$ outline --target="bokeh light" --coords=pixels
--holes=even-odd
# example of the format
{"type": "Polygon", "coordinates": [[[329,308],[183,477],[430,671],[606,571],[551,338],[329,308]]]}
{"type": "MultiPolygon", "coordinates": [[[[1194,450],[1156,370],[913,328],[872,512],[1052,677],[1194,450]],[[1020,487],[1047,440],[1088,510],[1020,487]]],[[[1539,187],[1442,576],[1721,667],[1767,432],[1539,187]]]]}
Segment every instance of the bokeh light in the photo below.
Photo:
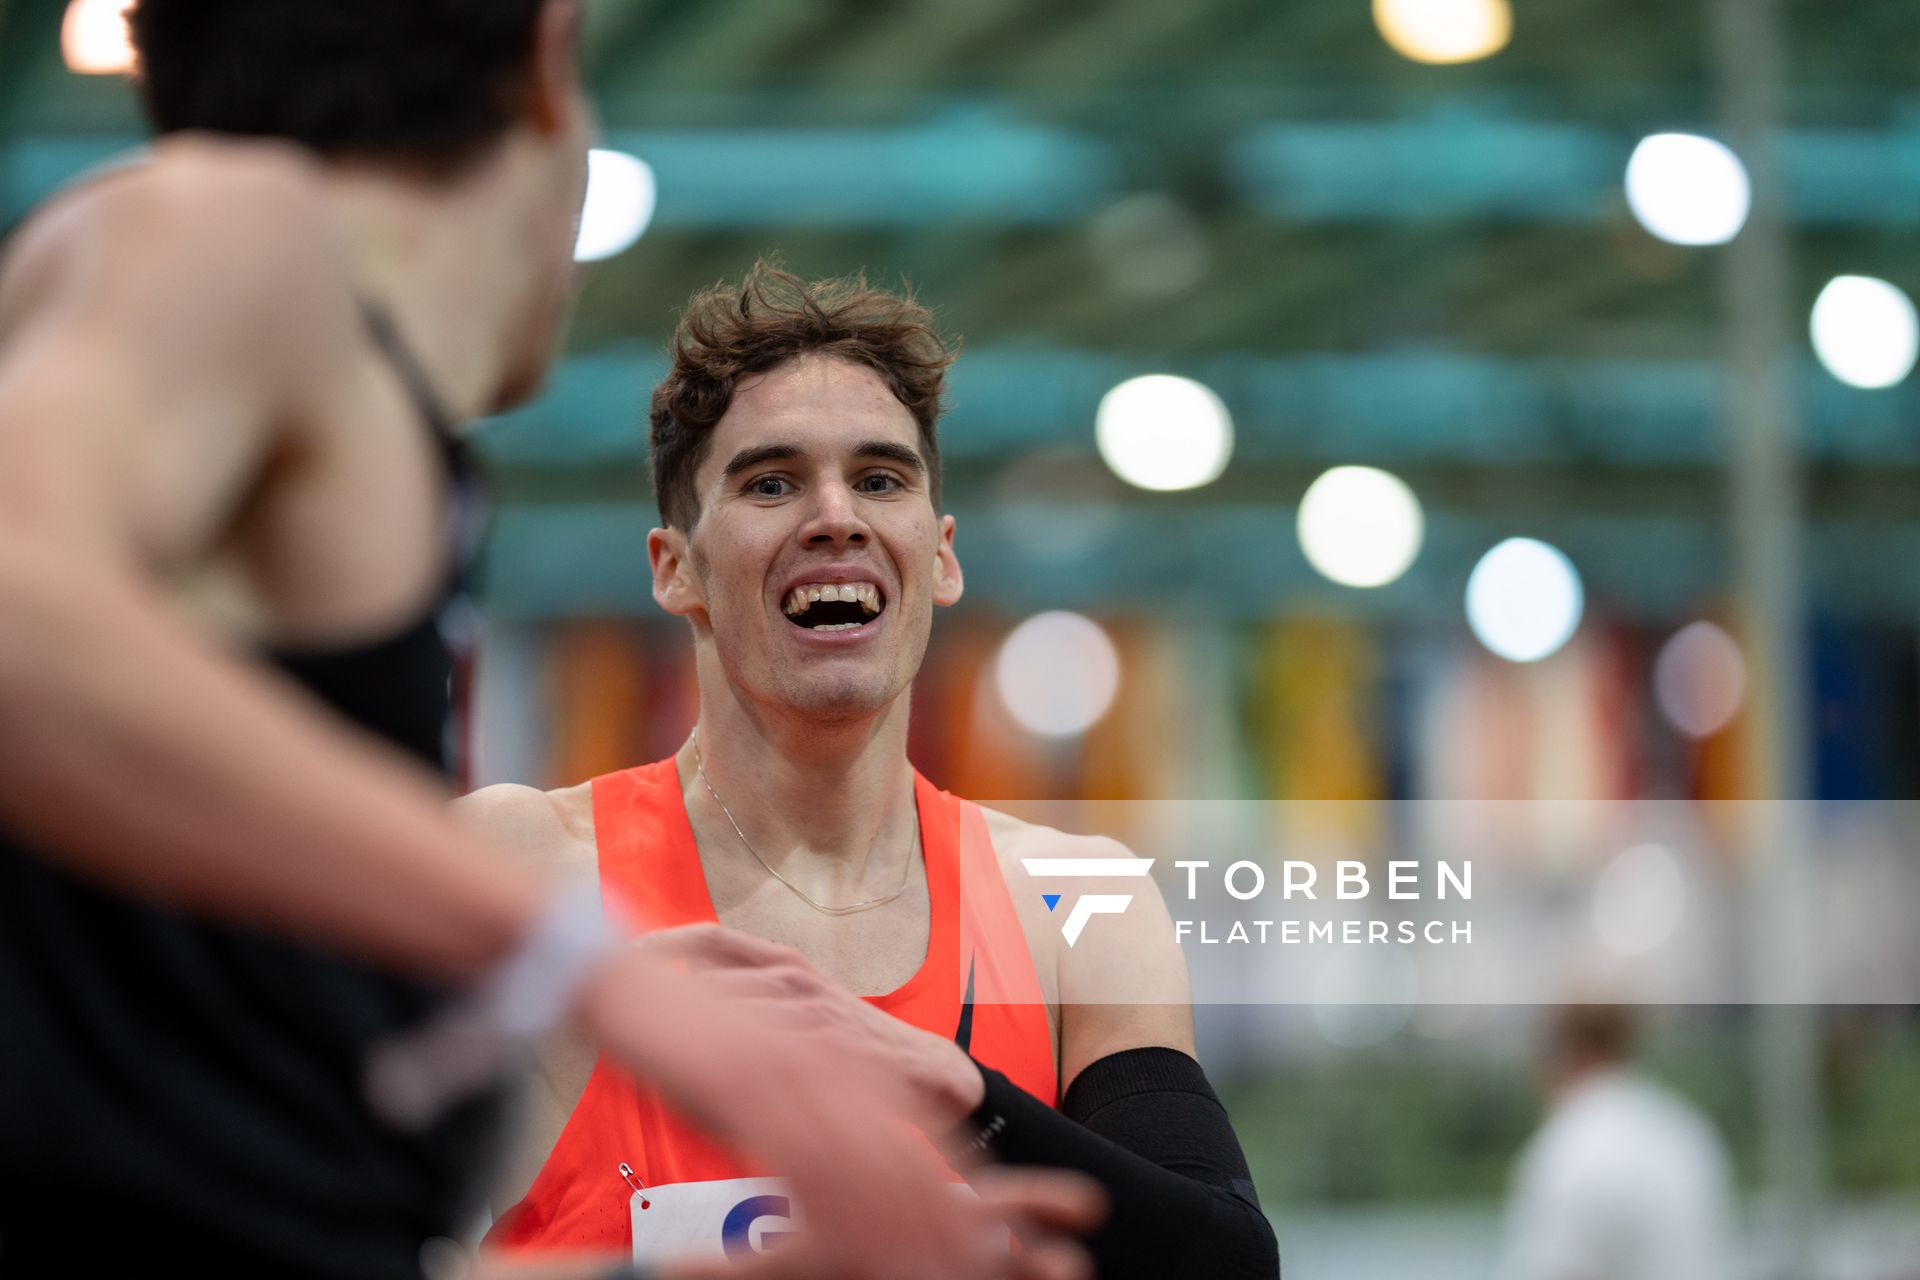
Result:
{"type": "Polygon", "coordinates": [[[1746,667],[1738,646],[1726,632],[1710,622],[1698,621],[1680,629],[1662,647],[1655,661],[1654,676],[1656,701],[1664,717],[1679,731],[1696,738],[1706,737],[1722,729],[1739,710],[1746,690],[1746,667]]]}
{"type": "Polygon", "coordinates": [[[1819,359],[1835,379],[1866,390],[1896,386],[1910,374],[1920,353],[1920,318],[1910,297],[1898,287],[1880,278],[1845,274],[1830,281],[1820,293],[1812,310],[1810,325],[1812,344],[1819,359]]]}
{"type": "Polygon", "coordinates": [[[1744,165],[1732,151],[1716,140],[1692,134],[1664,133],[1645,137],[1632,152],[1625,175],[1626,196],[1632,213],[1644,228],[1659,239],[1682,245],[1709,245],[1729,242],[1743,227],[1751,206],[1751,186],[1744,165]]]}
{"type": "Polygon", "coordinates": [[[598,261],[617,255],[631,246],[644,233],[654,213],[657,193],[653,171],[644,161],[623,152],[595,149],[589,153],[589,180],[574,256],[580,262],[598,261]]]}
{"type": "Polygon", "coordinates": [[[1421,506],[1410,488],[1396,476],[1372,467],[1341,466],[1323,473],[1306,491],[1298,512],[1298,536],[1307,559],[1322,575],[1343,585],[1365,588],[1383,586],[1401,577],[1418,555],[1424,534],[1421,506]]]}
{"type": "Polygon", "coordinates": [[[1116,385],[1102,398],[1096,416],[1096,441],[1103,460],[1121,479],[1140,488],[1158,491],[1188,490],[1210,483],[1223,473],[1233,450],[1233,428],[1226,406],[1211,389],[1189,378],[1158,374],[1135,377],[1116,385]]]}
{"type": "Polygon", "coordinates": [[[1685,876],[1674,854],[1658,844],[1643,844],[1627,849],[1610,860],[1596,879],[1591,902],[1592,921],[1602,943],[1618,956],[1633,956],[1648,952],[1670,940],[1686,912],[1687,892],[1685,876]]]}
{"type": "Polygon", "coordinates": [[[1577,570],[1561,551],[1536,539],[1515,537],[1497,544],[1480,559],[1469,577],[1466,594],[1466,611],[1471,630],[1484,646],[1502,658],[1522,663],[1540,660],[1559,650],[1576,631],[1584,608],[1583,590],[1577,570]]]}
{"type": "Polygon", "coordinates": [[[1505,47],[1512,36],[1513,16],[1508,0],[1373,0],[1374,21],[1384,40],[1394,51],[1411,60],[1431,64],[1454,64],[1485,58],[1505,47]]]}
{"type": "Polygon", "coordinates": [[[1026,730],[1046,737],[1065,737],[1080,734],[1106,714],[1117,692],[1120,672],[1117,653],[1107,634],[1093,620],[1069,611],[1049,611],[1028,619],[1013,630],[1002,645],[994,668],[998,691],[1010,715],[1026,730]]]}
{"type": "Polygon", "coordinates": [[[1211,251],[1197,218],[1165,192],[1147,191],[1128,195],[1097,215],[1088,226],[1088,242],[1093,259],[1109,289],[1120,296],[1148,300],[1163,300],[1181,295],[1203,283],[1211,267],[1211,251]]]}
{"type": "Polygon", "coordinates": [[[136,57],[126,24],[126,13],[132,6],[132,0],[71,0],[64,16],[61,34],[62,53],[68,70],[81,74],[118,74],[130,72],[135,68],[136,57]]]}

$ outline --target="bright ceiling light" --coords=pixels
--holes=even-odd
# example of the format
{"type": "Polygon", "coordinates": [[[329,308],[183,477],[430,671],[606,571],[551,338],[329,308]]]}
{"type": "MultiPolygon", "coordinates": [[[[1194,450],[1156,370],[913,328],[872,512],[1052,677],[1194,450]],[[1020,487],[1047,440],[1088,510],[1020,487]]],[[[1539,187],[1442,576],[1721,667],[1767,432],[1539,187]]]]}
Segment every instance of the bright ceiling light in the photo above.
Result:
{"type": "Polygon", "coordinates": [[[1831,280],[1820,293],[1812,310],[1810,326],[1812,342],[1818,358],[1835,379],[1866,390],[1896,386],[1910,374],[1920,353],[1920,318],[1910,297],[1893,284],[1875,277],[1844,275],[1831,280]]]}
{"type": "Polygon", "coordinates": [[[1433,64],[1456,64],[1484,58],[1504,48],[1512,36],[1513,16],[1508,0],[1373,0],[1374,19],[1383,38],[1394,51],[1414,61],[1433,64]]]}
{"type": "Polygon", "coordinates": [[[1492,653],[1515,662],[1531,662],[1547,657],[1562,647],[1577,628],[1583,611],[1583,591],[1577,570],[1563,553],[1548,544],[1529,538],[1509,538],[1485,553],[1470,575],[1466,593],[1466,612],[1472,632],[1492,653]]]}
{"type": "Polygon", "coordinates": [[[1113,644],[1104,631],[1090,619],[1071,612],[1053,611],[1039,614],[1018,625],[1003,644],[994,667],[998,691],[1008,711],[1021,726],[1040,736],[1063,737],[1081,734],[1104,715],[1111,705],[1119,684],[1119,660],[1113,644]]]}
{"type": "Polygon", "coordinates": [[[1662,647],[1655,660],[1654,679],[1656,701],[1663,715],[1675,728],[1692,737],[1704,738],[1723,728],[1741,708],[1746,686],[1745,664],[1738,646],[1725,631],[1709,622],[1698,621],[1680,629],[1662,647]]]}
{"type": "Polygon", "coordinates": [[[1632,152],[1625,175],[1626,196],[1632,213],[1645,229],[1662,240],[1681,245],[1709,245],[1729,242],[1744,226],[1751,204],[1751,185],[1741,160],[1721,142],[1705,137],[1681,133],[1661,133],[1644,138],[1632,152]]]}
{"type": "Polygon", "coordinates": [[[589,180],[574,256],[577,262],[600,261],[623,252],[639,238],[650,222],[656,205],[656,183],[651,167],[637,157],[617,151],[596,149],[589,153],[589,180]]]}
{"type": "Polygon", "coordinates": [[[1220,397],[1198,381],[1173,375],[1144,375],[1118,384],[1102,398],[1096,416],[1096,441],[1101,456],[1117,476],[1136,487],[1158,491],[1187,490],[1207,484],[1221,476],[1232,453],[1233,433],[1230,415],[1220,397]]]}
{"type": "Polygon", "coordinates": [[[1325,471],[1308,489],[1300,504],[1297,523],[1302,550],[1315,569],[1338,584],[1363,588],[1378,587],[1398,579],[1414,561],[1422,544],[1423,522],[1420,504],[1408,485],[1390,473],[1370,467],[1344,466],[1325,471]]]}
{"type": "Polygon", "coordinates": [[[64,60],[69,70],[81,74],[117,74],[131,72],[137,59],[126,24],[126,13],[132,6],[132,0],[71,0],[63,20],[61,38],[64,60]]]}

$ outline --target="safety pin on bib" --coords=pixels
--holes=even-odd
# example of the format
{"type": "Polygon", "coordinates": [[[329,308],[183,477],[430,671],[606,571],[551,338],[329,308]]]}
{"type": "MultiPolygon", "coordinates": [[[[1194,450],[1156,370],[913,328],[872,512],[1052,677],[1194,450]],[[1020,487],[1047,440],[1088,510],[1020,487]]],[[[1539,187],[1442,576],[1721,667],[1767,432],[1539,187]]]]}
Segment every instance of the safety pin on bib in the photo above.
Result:
{"type": "Polygon", "coordinates": [[[618,1166],[618,1171],[622,1178],[641,1198],[641,1210],[649,1209],[650,1204],[644,1182],[639,1179],[629,1164],[622,1161],[618,1166]]]}

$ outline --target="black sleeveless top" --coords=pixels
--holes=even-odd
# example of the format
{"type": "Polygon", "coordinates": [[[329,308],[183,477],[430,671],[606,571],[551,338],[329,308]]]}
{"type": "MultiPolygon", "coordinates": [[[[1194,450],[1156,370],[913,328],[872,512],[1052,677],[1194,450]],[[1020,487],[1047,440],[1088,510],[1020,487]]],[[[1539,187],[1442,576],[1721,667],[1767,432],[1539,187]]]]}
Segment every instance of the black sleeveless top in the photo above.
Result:
{"type": "MultiPolygon", "coordinates": [[[[465,1229],[493,1160],[498,1099],[472,1101],[425,1135],[398,1134],[372,1116],[362,1096],[362,1068],[370,1047],[419,1021],[442,997],[417,983],[260,931],[211,923],[97,888],[0,834],[0,1276],[170,1272],[330,1277],[417,1277],[420,1243],[465,1229]]],[[[472,464],[413,358],[381,311],[367,308],[368,333],[403,383],[445,461],[454,574],[417,620],[384,638],[341,651],[264,654],[264,658],[348,720],[439,768],[445,768],[454,655],[446,632],[459,629],[459,575],[478,533],[472,464]]]]}

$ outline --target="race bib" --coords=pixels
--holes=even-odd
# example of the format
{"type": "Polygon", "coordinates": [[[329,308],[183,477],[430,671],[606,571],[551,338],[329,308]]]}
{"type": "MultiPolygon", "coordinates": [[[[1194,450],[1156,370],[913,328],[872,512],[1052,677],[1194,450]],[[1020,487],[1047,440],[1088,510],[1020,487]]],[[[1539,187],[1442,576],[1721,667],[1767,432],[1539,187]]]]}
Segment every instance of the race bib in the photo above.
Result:
{"type": "Polygon", "coordinates": [[[782,1237],[797,1229],[797,1207],[784,1180],[776,1178],[744,1178],[664,1185],[631,1194],[629,1207],[632,1226],[633,1258],[636,1263],[653,1264],[669,1261],[712,1261],[750,1257],[777,1248],[782,1237]]]}
{"type": "MultiPolygon", "coordinates": [[[[784,1237],[797,1231],[804,1222],[783,1178],[742,1178],[663,1185],[632,1194],[629,1201],[634,1263],[654,1265],[670,1262],[737,1260],[778,1249],[784,1237]]],[[[975,1193],[963,1183],[954,1183],[954,1193],[972,1197],[975,1193]]],[[[1003,1248],[1011,1249],[1011,1233],[999,1228],[1003,1248]]]]}

